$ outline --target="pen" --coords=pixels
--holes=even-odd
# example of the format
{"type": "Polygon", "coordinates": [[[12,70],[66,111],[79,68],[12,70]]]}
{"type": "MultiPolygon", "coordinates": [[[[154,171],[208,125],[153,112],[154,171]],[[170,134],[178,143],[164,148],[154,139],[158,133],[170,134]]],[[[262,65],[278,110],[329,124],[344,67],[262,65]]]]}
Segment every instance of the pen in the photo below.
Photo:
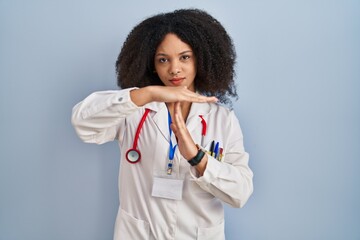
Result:
{"type": "Polygon", "coordinates": [[[217,158],[219,151],[219,142],[216,142],[214,150],[214,157],[217,158]]]}
{"type": "Polygon", "coordinates": [[[221,161],[222,161],[223,153],[223,148],[220,148],[219,152],[219,156],[218,160],[221,161]]]}
{"type": "Polygon", "coordinates": [[[214,141],[212,141],[210,147],[210,152],[209,152],[211,156],[213,156],[214,146],[214,141]]]}

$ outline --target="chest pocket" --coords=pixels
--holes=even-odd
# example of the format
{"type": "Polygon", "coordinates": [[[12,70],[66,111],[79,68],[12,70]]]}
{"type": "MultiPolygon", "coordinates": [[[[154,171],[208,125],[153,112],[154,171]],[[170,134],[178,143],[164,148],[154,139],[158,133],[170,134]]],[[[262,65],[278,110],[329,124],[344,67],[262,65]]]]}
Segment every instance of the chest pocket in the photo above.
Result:
{"type": "Polygon", "coordinates": [[[214,140],[207,142],[205,146],[203,146],[203,150],[206,151],[207,154],[214,157],[215,159],[219,161],[223,161],[224,157],[224,152],[225,154],[224,147],[224,143],[223,141],[219,141],[215,139],[216,140],[214,140]],[[210,149],[214,150],[213,151],[213,154],[210,153],[210,149]]]}

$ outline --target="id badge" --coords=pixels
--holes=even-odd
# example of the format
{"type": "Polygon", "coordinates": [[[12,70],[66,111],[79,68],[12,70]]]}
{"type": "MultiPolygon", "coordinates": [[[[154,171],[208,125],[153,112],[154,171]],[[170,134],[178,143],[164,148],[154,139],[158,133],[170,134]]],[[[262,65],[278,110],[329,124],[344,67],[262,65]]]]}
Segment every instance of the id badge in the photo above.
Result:
{"type": "Polygon", "coordinates": [[[153,179],[152,196],[162,198],[174,200],[182,200],[182,195],[184,178],[183,175],[179,175],[175,173],[171,175],[167,175],[166,171],[162,171],[154,175],[153,179]]]}

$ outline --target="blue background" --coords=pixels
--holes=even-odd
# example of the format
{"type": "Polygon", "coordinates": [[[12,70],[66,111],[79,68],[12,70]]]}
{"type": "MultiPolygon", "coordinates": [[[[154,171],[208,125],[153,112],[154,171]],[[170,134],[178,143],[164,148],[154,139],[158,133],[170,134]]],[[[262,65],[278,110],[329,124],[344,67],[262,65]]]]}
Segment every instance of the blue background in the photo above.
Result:
{"type": "Polygon", "coordinates": [[[65,0],[53,1],[0,0],[0,148],[0,240],[32,239],[37,240],[111,240],[118,203],[117,182],[119,151],[115,142],[99,146],[82,143],[77,137],[70,123],[71,109],[75,104],[93,91],[116,89],[114,64],[123,42],[131,29],[144,18],[160,12],[186,7],[196,7],[206,10],[223,23],[234,41],[238,55],[236,67],[239,99],[234,105],[245,135],[245,146],[251,157],[250,165],[255,173],[254,182],[255,192],[243,209],[226,208],[226,231],[228,240],[263,240],[360,239],[360,124],[360,0],[306,0],[300,1],[282,0],[226,1],[212,0],[154,1],[65,0]]]}

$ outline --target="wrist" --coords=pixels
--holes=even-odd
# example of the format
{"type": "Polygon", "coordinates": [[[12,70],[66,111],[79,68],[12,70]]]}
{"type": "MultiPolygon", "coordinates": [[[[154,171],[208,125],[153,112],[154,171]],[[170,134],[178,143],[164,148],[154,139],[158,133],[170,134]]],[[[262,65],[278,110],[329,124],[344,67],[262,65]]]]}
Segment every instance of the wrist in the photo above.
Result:
{"type": "Polygon", "coordinates": [[[151,102],[165,102],[162,96],[162,93],[163,95],[165,90],[164,86],[155,85],[151,85],[146,87],[145,87],[149,98],[151,102]]]}
{"type": "Polygon", "coordinates": [[[188,163],[193,166],[195,166],[199,164],[203,158],[205,154],[205,152],[199,147],[200,146],[196,144],[197,149],[197,153],[196,154],[193,158],[189,159],[188,158],[188,163]]]}
{"type": "Polygon", "coordinates": [[[130,93],[131,100],[138,106],[144,106],[144,105],[153,101],[152,98],[151,88],[149,86],[141,88],[132,90],[130,93]]]}

